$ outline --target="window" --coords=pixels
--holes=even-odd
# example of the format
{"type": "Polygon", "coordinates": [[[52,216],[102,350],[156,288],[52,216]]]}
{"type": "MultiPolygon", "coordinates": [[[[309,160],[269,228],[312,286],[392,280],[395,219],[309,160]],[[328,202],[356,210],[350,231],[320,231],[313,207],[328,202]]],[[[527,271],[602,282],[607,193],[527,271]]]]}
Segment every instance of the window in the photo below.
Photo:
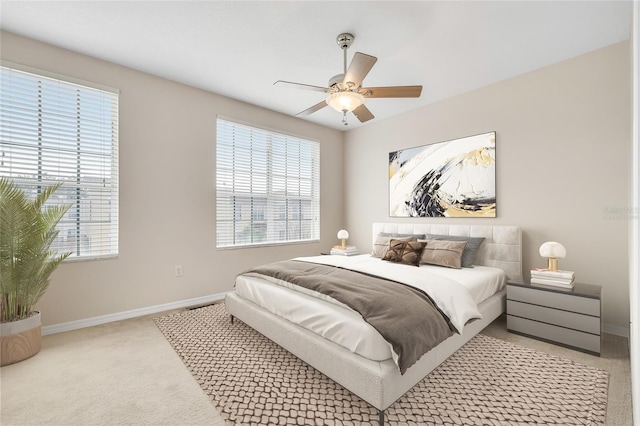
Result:
{"type": "Polygon", "coordinates": [[[320,227],[319,212],[320,208],[319,191],[319,143],[225,120],[217,119],[216,195],[217,227],[216,244],[218,248],[223,248],[309,241],[318,241],[320,227]]]}
{"type": "Polygon", "coordinates": [[[38,75],[26,70],[1,66],[0,74],[0,176],[9,177],[29,195],[35,196],[43,187],[59,182],[64,185],[49,199],[49,203],[71,204],[71,208],[58,225],[59,233],[51,248],[61,252],[72,251],[71,259],[81,259],[114,256],[118,254],[118,95],[115,91],[92,87],[68,81],[63,77],[38,75]]]}

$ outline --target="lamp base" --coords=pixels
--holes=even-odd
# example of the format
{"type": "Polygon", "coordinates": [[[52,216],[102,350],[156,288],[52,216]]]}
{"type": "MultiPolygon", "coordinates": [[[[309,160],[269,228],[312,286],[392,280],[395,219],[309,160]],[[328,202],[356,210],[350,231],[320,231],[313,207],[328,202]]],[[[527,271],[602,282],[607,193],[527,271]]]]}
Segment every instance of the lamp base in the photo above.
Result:
{"type": "Polygon", "coordinates": [[[556,258],[548,258],[548,264],[547,269],[550,271],[558,271],[558,259],[556,258]]]}

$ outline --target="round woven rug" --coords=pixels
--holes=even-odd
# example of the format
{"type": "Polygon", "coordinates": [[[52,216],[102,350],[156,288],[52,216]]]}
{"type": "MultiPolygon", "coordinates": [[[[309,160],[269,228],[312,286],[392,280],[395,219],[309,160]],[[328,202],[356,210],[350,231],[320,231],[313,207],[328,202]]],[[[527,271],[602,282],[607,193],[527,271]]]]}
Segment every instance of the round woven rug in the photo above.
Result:
{"type": "MultiPolygon", "coordinates": [[[[479,334],[386,410],[386,422],[391,425],[554,425],[603,425],[606,414],[608,375],[605,371],[479,334]]],[[[378,412],[364,401],[237,319],[233,325],[222,303],[154,319],[157,325],[226,421],[237,425],[378,425],[378,412]]]]}

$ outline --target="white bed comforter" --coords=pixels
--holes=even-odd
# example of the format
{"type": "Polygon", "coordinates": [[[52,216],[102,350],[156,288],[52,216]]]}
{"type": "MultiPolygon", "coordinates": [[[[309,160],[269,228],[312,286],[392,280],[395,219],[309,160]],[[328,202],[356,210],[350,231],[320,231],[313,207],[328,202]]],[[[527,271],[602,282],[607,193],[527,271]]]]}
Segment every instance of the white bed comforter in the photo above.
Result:
{"type": "MultiPolygon", "coordinates": [[[[236,291],[240,296],[261,306],[274,314],[287,319],[332,341],[360,355],[373,360],[380,361],[392,358],[397,362],[397,357],[389,343],[356,312],[340,302],[328,296],[295,286],[289,283],[265,276],[266,283],[255,277],[241,275],[236,280],[236,291]]],[[[440,267],[426,266],[417,267],[383,261],[368,255],[346,257],[338,256],[319,256],[295,258],[297,260],[336,266],[356,271],[375,275],[415,287],[426,292],[449,319],[457,331],[461,332],[464,326],[469,320],[481,317],[477,304],[503,287],[505,279],[502,271],[495,268],[481,267],[477,269],[449,270],[440,267]]]]}

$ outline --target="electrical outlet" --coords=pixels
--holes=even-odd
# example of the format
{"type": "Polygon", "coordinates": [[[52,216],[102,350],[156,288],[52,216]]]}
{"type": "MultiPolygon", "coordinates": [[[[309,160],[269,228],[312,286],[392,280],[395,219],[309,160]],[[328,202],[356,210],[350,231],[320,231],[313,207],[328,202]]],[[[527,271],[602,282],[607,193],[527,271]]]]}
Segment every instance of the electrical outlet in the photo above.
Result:
{"type": "Polygon", "coordinates": [[[183,269],[182,265],[176,265],[175,268],[175,277],[182,277],[183,275],[183,269]]]}

